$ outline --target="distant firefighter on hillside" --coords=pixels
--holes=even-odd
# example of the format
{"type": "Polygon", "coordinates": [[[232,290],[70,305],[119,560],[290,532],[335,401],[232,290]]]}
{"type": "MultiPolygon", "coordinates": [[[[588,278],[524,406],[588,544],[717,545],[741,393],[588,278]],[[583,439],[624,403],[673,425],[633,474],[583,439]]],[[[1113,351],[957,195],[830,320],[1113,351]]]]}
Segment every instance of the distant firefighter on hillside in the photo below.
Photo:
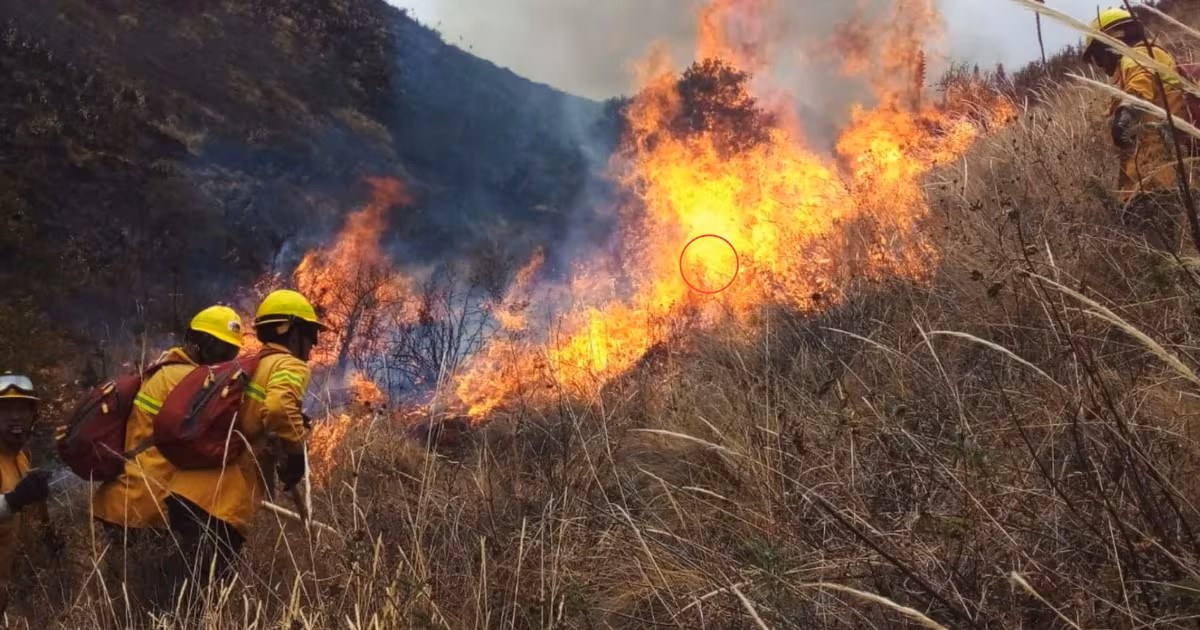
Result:
{"type": "MultiPolygon", "coordinates": [[[[1110,108],[1111,136],[1120,156],[1118,195],[1126,210],[1126,218],[1138,224],[1153,219],[1174,220],[1175,211],[1167,214],[1166,208],[1178,208],[1175,152],[1169,128],[1163,120],[1141,111],[1115,98],[1110,108]]],[[[1114,86],[1127,94],[1149,101],[1170,111],[1171,115],[1180,120],[1188,120],[1185,94],[1177,77],[1163,75],[1143,65],[1134,57],[1124,54],[1096,38],[1088,36],[1083,53],[1084,61],[1095,65],[1109,75],[1114,86]]],[[[1125,9],[1111,8],[1100,12],[1091,24],[1092,28],[1116,39],[1163,65],[1173,69],[1177,67],[1174,57],[1161,47],[1148,41],[1142,22],[1125,9]]],[[[1180,133],[1181,146],[1186,154],[1190,141],[1180,133]]]]}

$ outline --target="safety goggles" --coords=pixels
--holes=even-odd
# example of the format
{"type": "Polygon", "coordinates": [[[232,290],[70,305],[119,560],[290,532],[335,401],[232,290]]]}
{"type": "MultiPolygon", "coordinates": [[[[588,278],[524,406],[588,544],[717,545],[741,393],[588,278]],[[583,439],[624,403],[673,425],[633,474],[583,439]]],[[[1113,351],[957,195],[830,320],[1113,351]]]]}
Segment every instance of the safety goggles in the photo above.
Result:
{"type": "Polygon", "coordinates": [[[11,397],[27,398],[37,400],[35,393],[34,386],[30,378],[24,375],[4,374],[0,376],[0,398],[11,397]]]}

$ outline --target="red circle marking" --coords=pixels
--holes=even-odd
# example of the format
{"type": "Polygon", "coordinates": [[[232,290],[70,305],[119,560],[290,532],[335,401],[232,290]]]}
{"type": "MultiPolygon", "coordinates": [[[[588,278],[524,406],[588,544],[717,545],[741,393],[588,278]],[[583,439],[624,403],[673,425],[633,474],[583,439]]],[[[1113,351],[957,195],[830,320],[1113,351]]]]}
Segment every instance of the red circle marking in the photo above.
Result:
{"type": "Polygon", "coordinates": [[[716,234],[706,234],[695,237],[687,243],[680,254],[679,265],[681,276],[689,287],[696,292],[709,295],[721,293],[730,287],[736,279],[740,269],[740,258],[736,249],[728,239],[716,234]],[[735,269],[733,274],[725,285],[715,290],[705,290],[697,287],[689,280],[684,269],[684,258],[688,249],[699,240],[707,238],[715,238],[725,243],[734,254],[735,264],[735,269]]]}

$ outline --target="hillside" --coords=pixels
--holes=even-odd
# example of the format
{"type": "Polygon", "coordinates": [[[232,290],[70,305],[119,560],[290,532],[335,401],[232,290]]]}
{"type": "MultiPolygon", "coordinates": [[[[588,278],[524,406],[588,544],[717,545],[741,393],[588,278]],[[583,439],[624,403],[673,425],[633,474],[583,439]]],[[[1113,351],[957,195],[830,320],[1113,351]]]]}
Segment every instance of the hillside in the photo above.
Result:
{"type": "Polygon", "coordinates": [[[288,0],[176,3],[135,0],[4,3],[0,8],[0,69],[6,78],[0,90],[0,240],[0,280],[7,288],[0,304],[0,361],[23,369],[58,340],[121,339],[123,332],[175,331],[184,313],[237,287],[248,285],[275,264],[293,264],[300,251],[325,237],[366,195],[365,176],[393,175],[407,183],[413,203],[390,214],[390,235],[406,244],[396,258],[432,264],[489,239],[521,238],[508,246],[519,253],[560,233],[566,213],[585,188],[590,158],[581,147],[585,131],[601,106],[527,81],[442,42],[436,34],[380,0],[288,0]]]}

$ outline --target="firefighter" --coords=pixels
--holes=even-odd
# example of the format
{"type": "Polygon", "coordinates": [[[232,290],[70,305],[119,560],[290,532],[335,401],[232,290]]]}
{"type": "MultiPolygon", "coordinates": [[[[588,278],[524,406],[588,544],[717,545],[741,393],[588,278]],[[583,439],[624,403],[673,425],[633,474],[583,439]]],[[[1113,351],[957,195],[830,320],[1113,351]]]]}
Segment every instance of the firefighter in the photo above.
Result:
{"type": "MultiPolygon", "coordinates": [[[[1115,99],[1110,108],[1111,138],[1119,153],[1121,162],[1118,180],[1118,196],[1126,211],[1125,218],[1139,224],[1164,213],[1163,208],[1176,206],[1171,199],[1177,195],[1175,150],[1165,121],[1115,99]]],[[[1139,64],[1134,58],[1123,55],[1106,44],[1088,36],[1083,53],[1084,61],[1096,65],[1109,75],[1114,86],[1124,92],[1163,107],[1181,121],[1187,118],[1184,95],[1177,78],[1164,76],[1139,64]]],[[[1144,53],[1169,68],[1176,68],[1176,61],[1166,50],[1148,42],[1141,22],[1125,9],[1111,8],[1100,12],[1090,26],[1144,53]]],[[[1187,137],[1180,131],[1181,147],[1187,137]]]]}
{"type": "Polygon", "coordinates": [[[231,360],[236,357],[243,344],[240,316],[230,307],[217,305],[202,310],[191,320],[182,345],[168,350],[155,362],[153,371],[143,382],[134,400],[134,408],[126,424],[125,450],[136,455],[127,461],[120,476],[99,486],[92,497],[93,514],[110,546],[104,555],[106,572],[104,589],[118,601],[123,601],[122,584],[128,586],[127,593],[133,600],[145,595],[154,603],[162,603],[158,596],[164,596],[161,568],[143,560],[158,559],[166,545],[167,515],[164,503],[174,468],[157,449],[149,446],[153,431],[153,420],[168,393],[198,365],[209,365],[231,360]],[[146,571],[130,570],[140,567],[146,571]]]}
{"type": "Polygon", "coordinates": [[[193,584],[203,586],[210,575],[225,576],[249,534],[254,517],[268,491],[262,464],[269,442],[276,439],[286,450],[277,474],[285,490],[293,490],[306,474],[305,444],[307,424],[301,409],[311,374],[307,362],[323,327],[308,300],[295,291],[279,290],[267,295],[257,309],[255,321],[256,335],[264,344],[262,357],[247,386],[237,419],[238,439],[245,439],[248,446],[237,459],[223,468],[179,470],[172,479],[167,504],[170,527],[179,543],[193,584]]]}
{"type": "Polygon", "coordinates": [[[4,493],[0,498],[0,619],[6,610],[13,581],[14,564],[21,541],[31,524],[30,516],[39,517],[49,532],[49,524],[45,509],[45,502],[49,495],[48,470],[30,470],[29,457],[26,449],[37,415],[39,401],[32,382],[27,376],[7,373],[0,376],[0,492],[4,493]]]}

